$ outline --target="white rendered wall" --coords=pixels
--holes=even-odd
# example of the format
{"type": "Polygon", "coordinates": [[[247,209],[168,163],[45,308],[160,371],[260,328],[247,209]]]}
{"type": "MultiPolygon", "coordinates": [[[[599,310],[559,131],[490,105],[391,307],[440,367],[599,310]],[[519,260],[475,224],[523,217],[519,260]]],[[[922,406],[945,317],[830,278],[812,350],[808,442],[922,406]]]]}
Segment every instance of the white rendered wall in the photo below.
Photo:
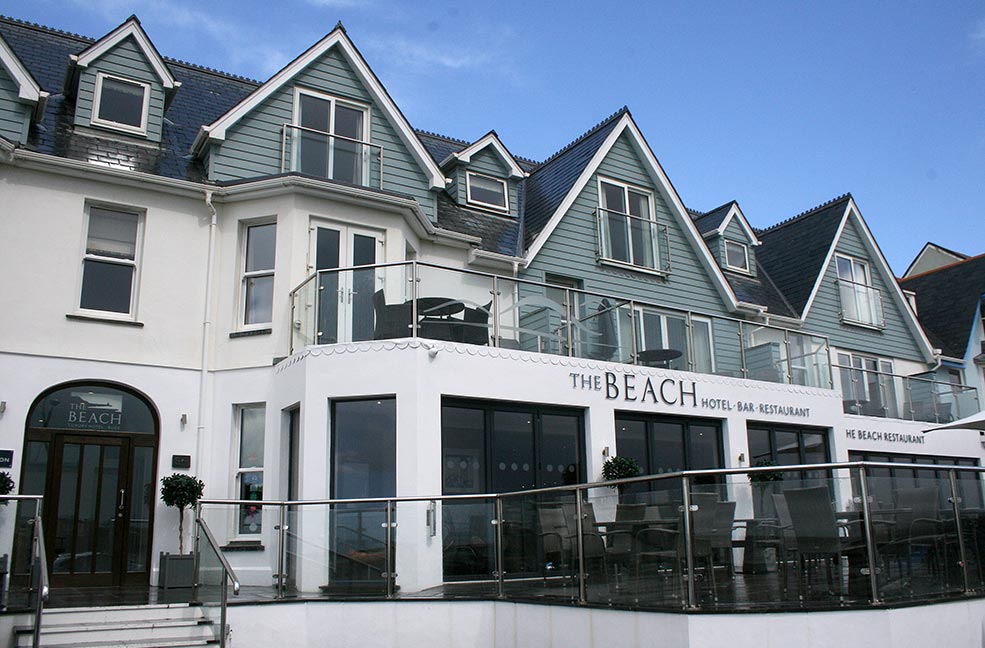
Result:
{"type": "Polygon", "coordinates": [[[330,645],[334,648],[582,648],[722,648],[870,648],[874,646],[898,648],[924,648],[931,646],[970,648],[981,646],[985,601],[975,600],[887,610],[766,614],[675,614],[491,602],[404,601],[400,602],[346,603],[321,602],[229,607],[233,648],[258,648],[276,645],[303,646],[330,645]]]}

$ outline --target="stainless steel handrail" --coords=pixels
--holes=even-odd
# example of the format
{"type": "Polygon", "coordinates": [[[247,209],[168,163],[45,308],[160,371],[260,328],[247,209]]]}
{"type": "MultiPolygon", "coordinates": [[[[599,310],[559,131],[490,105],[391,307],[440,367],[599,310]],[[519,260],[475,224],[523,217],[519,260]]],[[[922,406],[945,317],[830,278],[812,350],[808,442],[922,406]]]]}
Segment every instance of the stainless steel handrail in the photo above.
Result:
{"type": "MultiPolygon", "coordinates": [[[[233,589],[233,595],[239,595],[240,589],[240,582],[236,574],[223,553],[207,524],[201,517],[199,508],[196,520],[199,531],[203,533],[207,542],[217,556],[223,571],[221,582],[220,625],[220,633],[219,642],[220,648],[225,648],[228,634],[228,630],[226,621],[227,617],[228,597],[228,582],[232,581],[233,589]]],[[[196,564],[196,572],[195,576],[196,588],[198,585],[200,564],[196,564]]],[[[196,534],[197,539],[202,534],[196,534]]]]}
{"type": "MultiPolygon", "coordinates": [[[[317,134],[332,139],[336,139],[349,142],[374,149],[377,149],[377,157],[379,165],[379,189],[383,189],[383,161],[384,147],[379,144],[330,133],[320,130],[289,123],[282,124],[282,134],[281,173],[285,172],[287,167],[287,134],[290,129],[317,134]]],[[[369,179],[367,176],[367,182],[365,186],[369,186],[368,183],[369,179]]]]}
{"type": "MultiPolygon", "coordinates": [[[[814,478],[848,482],[848,476],[835,476],[834,470],[849,470],[853,492],[860,493],[850,500],[860,505],[859,512],[865,552],[858,574],[866,577],[865,605],[878,606],[884,604],[879,557],[885,542],[877,537],[873,521],[878,512],[870,507],[872,492],[869,480],[873,468],[900,468],[902,464],[888,462],[850,461],[780,466],[766,466],[682,471],[617,480],[551,487],[514,492],[440,496],[410,496],[282,501],[276,500],[263,501],[264,507],[294,507],[364,504],[385,505],[387,534],[392,533],[398,503],[486,501],[496,507],[491,522],[495,530],[494,565],[492,577],[498,599],[506,599],[504,549],[504,502],[511,498],[526,497],[538,499],[545,494],[569,493],[575,496],[576,528],[572,559],[577,571],[570,576],[577,581],[577,603],[590,603],[586,580],[588,576],[583,534],[582,498],[592,489],[602,490],[625,485],[672,480],[680,484],[684,513],[697,510],[691,497],[691,485],[707,482],[707,478],[782,472],[801,473],[807,471],[828,473],[814,478]]],[[[958,472],[974,473],[978,484],[985,467],[969,466],[949,466],[922,464],[905,464],[907,469],[946,471],[949,477],[954,526],[961,557],[959,565],[965,570],[969,559],[975,564],[976,555],[966,556],[966,550],[977,551],[975,546],[968,548],[960,527],[964,512],[960,506],[958,472]]],[[[676,551],[687,567],[681,602],[685,610],[700,610],[703,606],[695,581],[696,572],[701,570],[693,543],[695,531],[689,513],[682,518],[682,539],[676,551]]],[[[386,597],[393,598],[399,585],[395,580],[393,549],[397,540],[389,537],[386,541],[387,561],[384,574],[388,579],[386,597]]],[[[201,506],[227,506],[258,505],[256,500],[199,500],[201,506]]],[[[746,486],[743,480],[723,479],[717,483],[733,488],[746,486]]],[[[970,588],[968,573],[964,573],[965,594],[981,592],[970,588]]]]}
{"type": "MultiPolygon", "coordinates": [[[[754,322],[702,311],[692,311],[628,297],[560,286],[548,283],[513,277],[508,277],[475,270],[450,267],[432,263],[413,260],[318,270],[310,274],[290,291],[289,295],[293,305],[299,292],[323,274],[341,274],[351,272],[406,267],[409,274],[407,278],[415,291],[419,290],[420,275],[418,270],[425,268],[456,273],[462,275],[489,279],[493,300],[493,328],[499,327],[498,296],[500,291],[499,282],[506,281],[517,286],[531,286],[542,290],[551,289],[563,289],[567,295],[579,295],[583,298],[606,299],[619,302],[614,308],[630,304],[635,308],[649,309],[680,315],[684,317],[695,316],[713,321],[730,323],[736,327],[741,338],[745,327],[754,326],[758,329],[767,329],[782,333],[786,341],[791,336],[816,340],[818,344],[818,352],[810,354],[803,354],[796,357],[824,357],[827,385],[810,385],[822,388],[833,388],[833,378],[831,374],[830,340],[824,335],[764,323],[754,322]]],[[[744,341],[738,350],[741,358],[741,370],[746,371],[744,341]]],[[[291,353],[295,352],[293,333],[291,343],[291,353]]],[[[416,291],[411,300],[416,309],[416,291]]],[[[296,327],[298,321],[292,310],[292,317],[296,327]]],[[[416,310],[411,318],[413,322],[417,322],[416,310]]],[[[786,380],[791,381],[789,367],[786,380]]],[[[417,336],[416,323],[412,335],[417,336]]],[[[495,331],[494,339],[499,339],[499,334],[495,331]]]]}
{"type": "MultiPolygon", "coordinates": [[[[199,505],[261,505],[270,507],[290,506],[389,503],[405,503],[435,500],[442,501],[494,499],[600,488],[609,488],[623,485],[695,477],[725,476],[773,472],[798,472],[862,468],[900,468],[902,464],[885,462],[852,461],[780,466],[747,467],[680,471],[600,482],[588,482],[575,485],[557,486],[511,492],[458,495],[401,496],[341,499],[289,500],[264,500],[260,502],[253,500],[223,499],[199,499],[199,505]]],[[[985,473],[985,466],[952,466],[933,464],[908,464],[904,465],[908,469],[922,469],[937,470],[954,468],[958,472],[970,472],[985,473]]]]}
{"type": "Polygon", "coordinates": [[[41,644],[40,636],[44,605],[49,599],[49,576],[47,568],[47,560],[45,547],[43,526],[41,516],[41,504],[39,500],[34,520],[34,540],[39,568],[38,594],[35,604],[35,616],[33,630],[33,648],[39,648],[41,644]]]}

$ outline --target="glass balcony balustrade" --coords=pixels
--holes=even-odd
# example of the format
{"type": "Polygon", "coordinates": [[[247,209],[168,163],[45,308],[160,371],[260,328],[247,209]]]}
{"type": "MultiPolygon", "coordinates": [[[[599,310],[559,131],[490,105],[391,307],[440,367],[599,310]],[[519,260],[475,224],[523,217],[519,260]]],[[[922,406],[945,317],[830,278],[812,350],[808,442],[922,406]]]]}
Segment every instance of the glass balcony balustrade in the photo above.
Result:
{"type": "MultiPolygon", "coordinates": [[[[880,607],[888,604],[919,604],[985,595],[985,496],[981,468],[907,464],[910,473],[902,477],[897,463],[854,462],[679,472],[633,479],[495,494],[264,503],[264,524],[256,538],[267,550],[262,558],[230,550],[225,556],[242,579],[248,597],[251,586],[269,598],[273,582],[276,598],[426,598],[533,601],[672,611],[762,612],[880,607]]],[[[235,546],[238,537],[237,514],[244,501],[203,500],[198,514],[216,536],[215,546],[235,546]]]]}
{"type": "Polygon", "coordinates": [[[948,423],[980,412],[979,396],[976,388],[949,382],[937,381],[925,376],[906,376],[840,364],[835,365],[843,398],[844,413],[885,418],[891,418],[936,423],[948,423]]]}
{"type": "Polygon", "coordinates": [[[283,124],[282,129],[281,156],[281,173],[294,172],[355,185],[382,189],[383,167],[383,147],[362,140],[291,124],[283,124]]]}
{"type": "Polygon", "coordinates": [[[667,308],[660,305],[554,285],[417,262],[404,262],[317,271],[292,292],[292,353],[311,345],[416,337],[719,375],[831,389],[832,385],[829,343],[824,337],[761,324],[667,308]]]}
{"type": "Polygon", "coordinates": [[[837,281],[841,303],[841,317],[844,322],[859,325],[867,326],[881,329],[885,327],[885,318],[881,294],[879,290],[867,284],[855,282],[844,279],[838,279],[837,281]]]}

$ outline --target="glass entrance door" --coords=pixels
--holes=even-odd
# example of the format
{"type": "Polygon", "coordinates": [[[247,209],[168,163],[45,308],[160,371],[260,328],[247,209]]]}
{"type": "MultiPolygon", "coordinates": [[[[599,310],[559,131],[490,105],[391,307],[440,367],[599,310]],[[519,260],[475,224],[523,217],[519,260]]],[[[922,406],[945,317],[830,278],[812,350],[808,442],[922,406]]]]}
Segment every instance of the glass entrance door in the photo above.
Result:
{"type": "MultiPolygon", "coordinates": [[[[376,271],[373,267],[339,272],[321,272],[318,278],[317,344],[329,344],[372,339],[374,319],[373,304],[376,271]]],[[[371,265],[377,263],[377,249],[381,244],[381,238],[375,233],[339,226],[319,226],[312,227],[314,270],[334,270],[341,267],[371,265]]]]}
{"type": "Polygon", "coordinates": [[[69,436],[56,438],[52,491],[58,495],[49,507],[47,521],[50,570],[53,585],[117,585],[125,570],[124,548],[129,522],[126,516],[127,466],[126,460],[130,449],[126,438],[100,438],[69,436]]]}

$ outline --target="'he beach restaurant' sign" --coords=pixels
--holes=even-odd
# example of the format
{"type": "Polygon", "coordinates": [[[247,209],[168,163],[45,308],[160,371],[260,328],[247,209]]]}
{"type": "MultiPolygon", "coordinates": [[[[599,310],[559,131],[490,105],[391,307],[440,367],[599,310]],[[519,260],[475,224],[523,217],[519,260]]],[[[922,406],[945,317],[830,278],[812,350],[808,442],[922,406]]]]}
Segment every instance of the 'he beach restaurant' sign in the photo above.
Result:
{"type": "Polygon", "coordinates": [[[639,375],[628,373],[620,375],[608,371],[601,373],[591,373],[569,372],[572,389],[603,392],[607,400],[621,400],[625,402],[686,407],[710,411],[750,413],[810,418],[810,407],[800,407],[761,401],[736,400],[721,398],[706,398],[698,396],[697,382],[678,379],[639,375]]]}

